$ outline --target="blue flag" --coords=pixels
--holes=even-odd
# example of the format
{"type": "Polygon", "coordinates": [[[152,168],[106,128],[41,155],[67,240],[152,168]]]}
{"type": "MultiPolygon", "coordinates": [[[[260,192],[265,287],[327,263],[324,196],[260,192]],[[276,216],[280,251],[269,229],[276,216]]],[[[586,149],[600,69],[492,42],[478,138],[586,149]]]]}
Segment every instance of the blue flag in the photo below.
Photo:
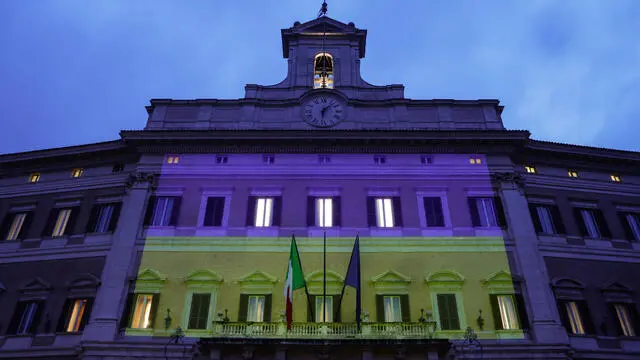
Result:
{"type": "MultiPolygon", "coordinates": [[[[359,239],[359,235],[357,235],[355,241],[354,247],[351,256],[345,279],[344,286],[350,286],[356,289],[356,318],[358,329],[360,328],[361,316],[361,275],[360,262],[359,239]]],[[[342,299],[342,295],[340,301],[340,303],[342,299]]]]}

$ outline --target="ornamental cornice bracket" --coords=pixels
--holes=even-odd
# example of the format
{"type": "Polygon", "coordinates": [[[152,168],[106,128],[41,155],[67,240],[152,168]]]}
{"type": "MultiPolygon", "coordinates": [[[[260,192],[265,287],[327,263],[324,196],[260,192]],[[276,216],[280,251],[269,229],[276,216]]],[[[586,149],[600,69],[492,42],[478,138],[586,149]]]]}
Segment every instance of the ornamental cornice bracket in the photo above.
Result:
{"type": "Polygon", "coordinates": [[[498,172],[490,174],[491,180],[501,185],[505,188],[510,188],[518,191],[524,195],[524,179],[519,173],[513,172],[498,172]]]}
{"type": "Polygon", "coordinates": [[[147,184],[151,189],[155,189],[157,182],[157,178],[156,174],[149,173],[143,172],[137,172],[135,173],[129,174],[125,184],[127,191],[131,189],[137,185],[142,185],[147,184]]]}

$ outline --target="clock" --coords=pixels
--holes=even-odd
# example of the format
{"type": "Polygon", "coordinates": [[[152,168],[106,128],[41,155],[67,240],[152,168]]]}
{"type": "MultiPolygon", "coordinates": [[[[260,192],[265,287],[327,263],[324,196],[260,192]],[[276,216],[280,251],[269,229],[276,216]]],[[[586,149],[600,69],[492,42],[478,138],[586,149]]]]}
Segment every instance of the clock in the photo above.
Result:
{"type": "Polygon", "coordinates": [[[305,101],[302,108],[303,112],[303,117],[306,122],[313,126],[320,127],[332,127],[344,119],[344,111],[340,101],[331,96],[323,95],[317,95],[305,101]]]}

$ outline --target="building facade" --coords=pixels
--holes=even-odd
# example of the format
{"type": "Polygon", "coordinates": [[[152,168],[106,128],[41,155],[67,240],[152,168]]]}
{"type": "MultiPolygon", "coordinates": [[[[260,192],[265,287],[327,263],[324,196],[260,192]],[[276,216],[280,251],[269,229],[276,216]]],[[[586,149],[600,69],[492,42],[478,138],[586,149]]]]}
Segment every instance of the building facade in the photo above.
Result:
{"type": "Polygon", "coordinates": [[[404,98],[402,85],[373,86],[362,79],[359,66],[366,49],[366,31],[326,16],[282,30],[283,57],[288,60],[288,76],[276,86],[247,85],[244,99],[151,100],[145,129],[121,132],[117,141],[0,156],[0,358],[113,359],[123,358],[274,359],[571,359],[640,359],[640,271],[640,153],[536,141],[525,131],[505,130],[498,100],[416,100],[404,98]],[[284,282],[292,238],[296,238],[307,289],[294,292],[293,325],[288,331],[284,319],[284,282]],[[361,327],[356,324],[354,288],[344,288],[346,271],[356,236],[360,239],[362,308],[361,327]]]}

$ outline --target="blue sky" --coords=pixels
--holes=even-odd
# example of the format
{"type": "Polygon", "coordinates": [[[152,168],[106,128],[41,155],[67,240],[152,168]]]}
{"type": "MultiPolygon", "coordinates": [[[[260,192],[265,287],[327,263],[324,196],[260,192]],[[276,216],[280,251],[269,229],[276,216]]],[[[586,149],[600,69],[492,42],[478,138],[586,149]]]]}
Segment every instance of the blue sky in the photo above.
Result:
{"type": "MultiPolygon", "coordinates": [[[[321,0],[258,1],[254,0],[214,1],[115,0],[15,1],[0,0],[0,113],[3,129],[0,133],[0,154],[118,139],[120,129],[143,129],[146,119],[145,106],[150,98],[243,98],[245,83],[274,84],[285,78],[286,62],[281,55],[280,29],[315,18],[321,0]]],[[[640,151],[640,0],[455,0],[390,1],[386,0],[329,0],[329,16],[368,30],[367,53],[362,62],[362,78],[376,85],[404,83],[406,97],[416,99],[447,98],[465,99],[498,98],[506,108],[502,116],[507,129],[529,129],[536,139],[640,151]]]]}

